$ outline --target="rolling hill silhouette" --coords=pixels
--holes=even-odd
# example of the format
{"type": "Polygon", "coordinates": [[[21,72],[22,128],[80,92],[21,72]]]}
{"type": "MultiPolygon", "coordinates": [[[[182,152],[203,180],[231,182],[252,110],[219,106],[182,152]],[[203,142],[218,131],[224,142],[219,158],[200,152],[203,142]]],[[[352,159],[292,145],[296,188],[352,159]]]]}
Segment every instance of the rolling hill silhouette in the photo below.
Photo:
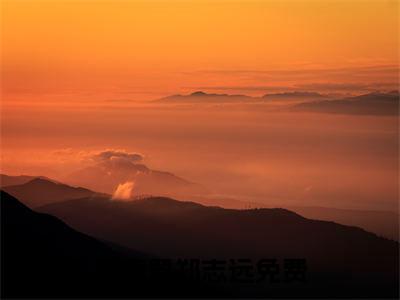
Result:
{"type": "Polygon", "coordinates": [[[339,290],[330,291],[329,297],[341,295],[363,297],[374,295],[389,296],[398,295],[398,243],[378,237],[359,228],[341,225],[331,222],[311,220],[284,209],[271,209],[237,210],[203,206],[199,204],[158,197],[126,202],[111,201],[106,198],[89,198],[52,204],[41,207],[40,211],[46,212],[59,217],[75,228],[98,238],[106,239],[128,247],[169,257],[233,258],[303,258],[307,260],[313,282],[318,281],[318,288],[347,287],[346,293],[339,290]]]}
{"type": "Polygon", "coordinates": [[[40,178],[35,178],[27,182],[19,185],[5,186],[2,189],[13,196],[17,198],[26,205],[32,208],[55,202],[70,199],[89,197],[99,193],[80,187],[73,187],[63,184],[40,178]]]}
{"type": "Polygon", "coordinates": [[[354,97],[332,100],[317,101],[298,104],[292,107],[292,110],[297,111],[306,111],[328,113],[346,114],[365,115],[399,115],[399,93],[395,91],[388,93],[371,93],[354,97]]]}

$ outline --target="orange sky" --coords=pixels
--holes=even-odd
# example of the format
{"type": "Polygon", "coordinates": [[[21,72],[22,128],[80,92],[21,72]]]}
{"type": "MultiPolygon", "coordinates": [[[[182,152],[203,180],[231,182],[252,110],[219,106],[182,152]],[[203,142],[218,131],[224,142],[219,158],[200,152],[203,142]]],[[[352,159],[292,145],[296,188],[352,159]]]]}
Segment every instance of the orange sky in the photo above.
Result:
{"type": "Polygon", "coordinates": [[[304,1],[300,0],[284,1],[221,1],[195,0],[189,1],[69,0],[47,1],[25,0],[2,0],[2,58],[3,94],[5,101],[49,96],[55,98],[77,96],[93,99],[151,99],[172,93],[189,92],[197,89],[246,93],[263,94],[273,87],[306,89],[310,84],[337,85],[325,91],[351,91],[352,87],[337,84],[376,85],[383,90],[395,87],[398,78],[398,22],[399,2],[382,0],[370,1],[304,1]]]}
{"type": "Polygon", "coordinates": [[[61,149],[72,149],[73,153],[118,149],[142,153],[146,156],[145,163],[154,169],[167,171],[212,188],[221,193],[272,199],[310,200],[312,204],[340,207],[360,206],[390,209],[397,206],[398,150],[398,117],[321,115],[268,113],[257,106],[240,110],[221,107],[169,108],[126,102],[104,102],[110,100],[148,100],[172,94],[197,91],[235,93],[258,95],[278,91],[306,90],[327,93],[366,93],[377,89],[388,90],[398,89],[399,1],[327,0],[312,1],[192,0],[169,1],[99,0],[1,0],[2,100],[0,110],[1,140],[0,171],[11,174],[38,174],[56,178],[79,167],[79,155],[74,158],[53,156],[61,149]]]}

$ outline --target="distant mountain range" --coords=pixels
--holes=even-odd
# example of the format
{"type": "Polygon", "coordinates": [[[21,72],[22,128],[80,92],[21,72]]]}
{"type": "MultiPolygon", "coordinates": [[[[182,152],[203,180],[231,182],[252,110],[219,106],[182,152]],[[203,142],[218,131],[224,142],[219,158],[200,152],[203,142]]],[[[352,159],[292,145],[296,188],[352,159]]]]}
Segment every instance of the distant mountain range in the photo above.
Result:
{"type": "Polygon", "coordinates": [[[306,111],[324,113],[346,114],[363,115],[399,115],[399,94],[396,90],[390,93],[373,93],[352,97],[342,99],[332,100],[317,101],[302,103],[295,105],[291,110],[298,111],[306,111]]]}
{"type": "Polygon", "coordinates": [[[253,97],[245,95],[239,94],[221,94],[207,93],[200,91],[199,91],[186,95],[174,95],[162,98],[155,101],[161,103],[228,103],[252,103],[263,102],[267,100],[311,100],[329,98],[329,96],[321,94],[314,92],[297,92],[275,93],[266,94],[261,97],[253,97]]]}
{"type": "Polygon", "coordinates": [[[187,95],[175,95],[159,99],[154,102],[158,103],[207,104],[240,103],[242,104],[267,103],[287,102],[287,108],[291,111],[302,111],[326,113],[345,114],[370,115],[399,115],[399,95],[398,91],[394,91],[385,93],[375,92],[353,97],[335,98],[329,95],[306,91],[302,92],[297,91],[293,92],[277,93],[267,94],[261,97],[252,97],[244,95],[214,94],[209,94],[200,91],[187,95]]]}
{"type": "Polygon", "coordinates": [[[154,102],[165,103],[218,103],[241,102],[248,102],[257,100],[257,98],[252,97],[244,95],[237,94],[233,95],[225,94],[209,94],[201,91],[197,91],[192,93],[188,95],[176,95],[168,96],[157,100],[154,102]]]}

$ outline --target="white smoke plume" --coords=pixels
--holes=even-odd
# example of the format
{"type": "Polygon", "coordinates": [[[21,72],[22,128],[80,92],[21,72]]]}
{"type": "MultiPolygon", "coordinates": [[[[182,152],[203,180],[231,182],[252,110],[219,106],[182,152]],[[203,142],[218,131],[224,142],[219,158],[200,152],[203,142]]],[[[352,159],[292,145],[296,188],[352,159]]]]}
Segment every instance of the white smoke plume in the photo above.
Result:
{"type": "Polygon", "coordinates": [[[132,194],[134,187],[134,182],[129,181],[118,185],[112,197],[113,200],[127,200],[131,199],[132,194]]]}

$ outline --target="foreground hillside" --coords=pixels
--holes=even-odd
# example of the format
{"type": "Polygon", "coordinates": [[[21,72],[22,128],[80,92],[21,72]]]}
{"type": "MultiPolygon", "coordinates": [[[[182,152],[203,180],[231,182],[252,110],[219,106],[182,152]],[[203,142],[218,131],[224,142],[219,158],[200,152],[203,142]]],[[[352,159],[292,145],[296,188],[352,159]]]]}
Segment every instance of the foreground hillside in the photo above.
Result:
{"type": "MultiPolygon", "coordinates": [[[[169,277],[155,278],[147,278],[140,263],[155,259],[151,256],[106,242],[98,240],[74,230],[58,219],[52,216],[35,212],[22,204],[15,198],[2,191],[1,193],[1,298],[101,298],[116,297],[120,298],[133,297],[170,297],[189,296],[195,293],[202,295],[199,285],[194,285],[171,273],[169,277]]],[[[209,288],[206,292],[211,293],[209,288]]]]}
{"type": "Polygon", "coordinates": [[[260,259],[265,258],[274,258],[281,260],[296,258],[306,259],[311,285],[317,284],[318,288],[331,289],[328,296],[392,296],[398,294],[398,243],[378,237],[359,228],[341,225],[332,222],[309,220],[285,209],[264,209],[242,210],[224,209],[216,207],[206,207],[192,202],[182,202],[167,198],[154,198],[125,202],[111,201],[106,198],[86,198],[48,205],[39,210],[59,217],[75,228],[99,238],[106,239],[142,251],[175,258],[184,257],[217,258],[221,259],[238,258],[260,259]],[[339,287],[346,288],[346,292],[334,289],[339,287]]]}

